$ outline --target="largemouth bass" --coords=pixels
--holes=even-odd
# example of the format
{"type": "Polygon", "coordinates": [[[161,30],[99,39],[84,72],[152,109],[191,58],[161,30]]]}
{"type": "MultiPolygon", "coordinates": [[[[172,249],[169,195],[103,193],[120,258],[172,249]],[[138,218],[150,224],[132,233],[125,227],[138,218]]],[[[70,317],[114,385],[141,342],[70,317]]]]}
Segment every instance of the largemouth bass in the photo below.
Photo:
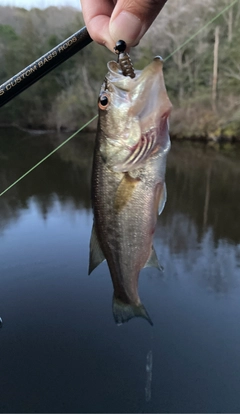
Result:
{"type": "Polygon", "coordinates": [[[153,238],[158,216],[164,208],[166,197],[165,177],[166,159],[170,146],[170,142],[168,130],[168,122],[171,106],[165,87],[162,69],[162,58],[156,57],[144,70],[135,72],[135,77],[131,78],[123,75],[117,62],[112,61],[108,63],[108,72],[101,88],[98,102],[99,110],[99,117],[93,164],[92,179],[92,199],[94,219],[90,245],[90,253],[89,274],[106,258],[111,275],[114,290],[113,299],[113,313],[116,324],[121,324],[136,316],[144,317],[152,324],[151,320],[138,295],[138,281],[140,270],[145,267],[152,266],[159,268],[157,256],[153,246],[153,238]]]}

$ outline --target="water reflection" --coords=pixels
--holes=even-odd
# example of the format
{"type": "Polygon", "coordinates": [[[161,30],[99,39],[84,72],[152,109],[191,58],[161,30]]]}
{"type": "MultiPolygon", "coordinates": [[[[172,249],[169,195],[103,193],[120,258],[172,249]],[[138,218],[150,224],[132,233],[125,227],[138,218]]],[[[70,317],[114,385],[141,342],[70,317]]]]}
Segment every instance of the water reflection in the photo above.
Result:
{"type": "MultiPolygon", "coordinates": [[[[192,273],[192,277],[217,292],[225,292],[238,281],[233,279],[239,262],[239,248],[240,238],[238,213],[240,198],[239,182],[240,178],[240,147],[217,148],[202,144],[180,143],[173,143],[168,159],[167,176],[168,201],[164,211],[159,219],[159,225],[156,231],[156,246],[159,245],[160,259],[166,270],[168,259],[172,254],[181,256],[185,267],[181,269],[180,274],[192,273]]],[[[90,181],[94,134],[82,134],[75,138],[2,197],[0,201],[0,231],[21,219],[23,212],[29,209],[29,204],[33,200],[45,221],[54,209],[56,202],[60,203],[62,210],[87,209],[91,213],[90,192],[90,181]]],[[[35,136],[11,129],[1,130],[0,143],[0,189],[3,190],[34,164],[55,148],[67,136],[50,134],[35,136]]],[[[172,268],[168,274],[175,274],[172,268]]]]}
{"type": "MultiPolygon", "coordinates": [[[[164,213],[164,224],[176,213],[182,213],[192,219],[196,225],[199,239],[208,225],[212,228],[214,239],[225,238],[235,243],[240,243],[240,233],[236,224],[240,199],[239,183],[240,173],[240,147],[233,147],[227,151],[198,144],[180,143],[174,143],[168,158],[167,180],[168,194],[168,203],[164,213]]],[[[27,208],[27,202],[30,197],[34,196],[44,216],[46,216],[53,204],[53,193],[57,196],[63,205],[70,201],[78,208],[91,208],[90,201],[90,179],[94,134],[84,134],[75,138],[43,164],[1,198],[0,209],[0,227],[6,226],[9,220],[16,220],[21,209],[27,208]]],[[[0,143],[1,162],[0,167],[0,190],[4,189],[14,181],[29,168],[51,151],[63,140],[65,136],[48,135],[32,136],[12,129],[10,130],[1,130],[0,143]]]]}
{"type": "Polygon", "coordinates": [[[213,230],[209,227],[200,238],[196,225],[192,220],[182,214],[178,213],[173,216],[171,221],[166,224],[158,227],[156,238],[156,250],[161,252],[161,259],[164,264],[166,274],[168,278],[176,278],[188,283],[194,282],[210,291],[218,293],[227,293],[239,284],[240,254],[240,244],[229,244],[226,240],[222,239],[215,241],[213,230]]]}
{"type": "Polygon", "coordinates": [[[145,396],[146,402],[149,402],[151,399],[151,392],[152,378],[153,360],[152,350],[151,350],[147,353],[146,362],[146,379],[145,396]]]}
{"type": "MultiPolygon", "coordinates": [[[[154,244],[164,271],[160,276],[156,269],[142,269],[139,286],[140,294],[155,323],[153,328],[137,318],[119,329],[115,326],[111,313],[112,285],[107,265],[103,263],[91,277],[87,277],[89,244],[92,221],[90,198],[91,163],[94,138],[93,134],[83,134],[75,138],[0,199],[0,315],[4,322],[0,335],[1,348],[0,369],[0,385],[1,389],[0,412],[235,412],[239,409],[240,353],[239,319],[240,315],[239,287],[240,263],[240,221],[239,214],[240,188],[240,148],[212,148],[205,144],[173,143],[168,159],[167,176],[168,202],[158,221],[154,244]]],[[[0,131],[0,191],[8,186],[36,162],[56,147],[66,137],[53,135],[31,135],[11,130],[0,131]]]]}
{"type": "MultiPolygon", "coordinates": [[[[0,229],[8,225],[8,221],[17,220],[21,210],[28,208],[28,199],[33,196],[44,218],[53,207],[55,196],[59,199],[63,207],[68,203],[72,203],[75,208],[85,208],[90,209],[90,186],[91,166],[94,135],[86,134],[79,139],[77,138],[61,149],[22,181],[20,182],[1,198],[0,207],[0,229]]],[[[57,136],[53,134],[47,135],[34,136],[11,129],[12,130],[2,130],[0,138],[1,163],[0,164],[0,190],[4,189],[17,179],[36,163],[50,152],[66,138],[64,134],[57,136]]]]}
{"type": "Polygon", "coordinates": [[[238,214],[240,198],[239,184],[240,170],[240,150],[239,146],[233,147],[227,151],[218,147],[212,148],[206,145],[184,143],[173,145],[168,161],[167,181],[169,197],[166,212],[168,217],[177,211],[182,213],[193,219],[196,224],[199,237],[202,235],[206,227],[211,226],[215,240],[223,238],[236,243],[240,243],[240,233],[236,224],[238,218],[238,214]]]}

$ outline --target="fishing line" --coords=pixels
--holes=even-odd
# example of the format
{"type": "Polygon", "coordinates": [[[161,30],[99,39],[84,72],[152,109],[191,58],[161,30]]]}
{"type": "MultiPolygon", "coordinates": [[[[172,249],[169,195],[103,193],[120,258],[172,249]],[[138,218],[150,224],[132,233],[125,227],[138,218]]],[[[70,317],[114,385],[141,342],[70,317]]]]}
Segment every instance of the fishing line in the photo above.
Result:
{"type": "Polygon", "coordinates": [[[63,146],[74,137],[87,126],[94,120],[99,116],[97,115],[96,114],[93,118],[86,123],[79,129],[75,132],[68,138],[57,147],[51,152],[41,160],[25,173],[18,179],[14,182],[1,193],[0,192],[0,197],[4,194],[16,184],[25,177],[36,168],[63,146]]]}
{"type": "MultiPolygon", "coordinates": [[[[8,187],[1,193],[0,192],[0,197],[4,194],[26,176],[41,164],[59,149],[69,141],[87,126],[94,120],[99,116],[97,115],[96,115],[78,130],[74,133],[67,139],[50,153],[30,169],[17,180],[8,187]]],[[[218,18],[240,0],[234,0],[231,4],[225,7],[214,17],[209,21],[194,34],[191,36],[163,60],[166,61],[171,57],[178,51],[181,49],[192,40],[207,27],[211,24],[218,18]]]]}

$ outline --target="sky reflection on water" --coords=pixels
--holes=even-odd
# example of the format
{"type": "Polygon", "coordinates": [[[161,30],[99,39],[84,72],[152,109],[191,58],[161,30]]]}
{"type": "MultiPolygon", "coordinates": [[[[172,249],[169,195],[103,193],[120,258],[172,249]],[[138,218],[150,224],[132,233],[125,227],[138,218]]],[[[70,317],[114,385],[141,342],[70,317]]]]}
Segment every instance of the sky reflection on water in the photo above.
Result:
{"type": "MultiPolygon", "coordinates": [[[[136,319],[120,327],[114,325],[111,308],[112,286],[106,262],[98,267],[91,276],[87,277],[89,244],[92,222],[90,203],[90,173],[93,138],[88,135],[81,137],[84,143],[76,139],[0,199],[0,314],[4,323],[0,333],[1,356],[0,361],[0,412],[235,412],[240,410],[240,333],[239,326],[240,314],[239,287],[240,265],[240,217],[236,214],[239,204],[239,152],[216,151],[205,146],[174,143],[169,158],[167,176],[168,199],[164,212],[159,218],[155,239],[155,247],[165,272],[160,273],[155,269],[147,268],[142,271],[139,282],[140,296],[154,323],[153,329],[144,320],[136,319]],[[152,359],[152,375],[151,380],[146,366],[150,354],[152,359]]],[[[25,170],[54,147],[59,137],[28,137],[6,133],[0,140],[0,178],[1,188],[9,184],[25,170]],[[1,143],[7,134],[8,144],[1,143]]]]}

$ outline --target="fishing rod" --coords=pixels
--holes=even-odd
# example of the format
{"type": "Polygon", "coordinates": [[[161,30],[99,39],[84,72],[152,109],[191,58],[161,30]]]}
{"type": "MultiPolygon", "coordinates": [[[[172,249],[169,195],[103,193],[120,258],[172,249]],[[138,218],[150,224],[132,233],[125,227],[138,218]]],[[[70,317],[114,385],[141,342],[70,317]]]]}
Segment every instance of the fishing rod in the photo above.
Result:
{"type": "Polygon", "coordinates": [[[48,73],[55,68],[92,42],[92,40],[85,26],[84,27],[75,33],[38,59],[26,67],[18,73],[1,85],[0,86],[0,107],[4,105],[48,73]]]}

